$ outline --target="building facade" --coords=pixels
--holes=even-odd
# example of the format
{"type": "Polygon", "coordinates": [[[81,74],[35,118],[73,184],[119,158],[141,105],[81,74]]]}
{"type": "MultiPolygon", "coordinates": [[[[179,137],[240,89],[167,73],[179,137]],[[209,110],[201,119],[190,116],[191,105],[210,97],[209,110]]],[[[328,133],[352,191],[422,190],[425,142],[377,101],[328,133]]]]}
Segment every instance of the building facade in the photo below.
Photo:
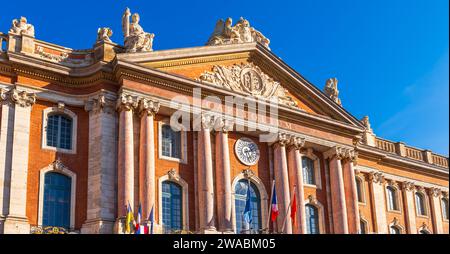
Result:
{"type": "Polygon", "coordinates": [[[124,45],[111,42],[111,28],[99,28],[96,41],[91,49],[75,50],[36,39],[34,27],[23,17],[14,21],[9,33],[0,33],[0,233],[29,233],[46,226],[56,226],[80,233],[123,233],[128,206],[136,213],[140,205],[144,224],[153,216],[155,233],[191,232],[196,233],[322,233],[442,234],[449,233],[448,183],[448,158],[432,152],[377,137],[371,128],[368,117],[358,120],[342,107],[335,78],[327,80],[322,92],[270,51],[268,39],[242,18],[234,26],[231,19],[219,20],[214,31],[205,46],[168,50],[152,51],[154,34],[146,32],[139,24],[139,14],[132,14],[127,8],[122,18],[124,45]],[[270,217],[270,207],[275,186],[279,215],[274,222],[270,217]],[[251,202],[252,220],[250,224],[242,219],[248,195],[251,202]],[[296,209],[295,217],[289,216],[294,197],[296,209]]]}

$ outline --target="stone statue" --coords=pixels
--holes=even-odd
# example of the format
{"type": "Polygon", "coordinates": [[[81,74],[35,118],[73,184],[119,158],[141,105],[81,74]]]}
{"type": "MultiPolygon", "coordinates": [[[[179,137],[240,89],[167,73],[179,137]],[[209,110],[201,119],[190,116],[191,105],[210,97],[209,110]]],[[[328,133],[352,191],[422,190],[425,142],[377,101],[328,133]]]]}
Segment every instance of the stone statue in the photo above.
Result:
{"type": "Polygon", "coordinates": [[[217,22],[215,28],[206,45],[212,45],[235,44],[240,43],[259,42],[264,46],[269,49],[269,45],[270,41],[265,37],[257,30],[250,26],[249,21],[241,17],[239,21],[232,27],[232,18],[227,18],[225,22],[220,18],[217,22]]]}
{"type": "Polygon", "coordinates": [[[131,24],[130,21],[130,17],[131,13],[129,8],[127,8],[124,13],[122,19],[122,28],[124,35],[124,45],[126,49],[126,52],[147,52],[152,51],[153,39],[155,35],[152,33],[148,33],[143,30],[139,23],[140,19],[139,14],[135,13],[131,16],[131,24]]]}
{"type": "Polygon", "coordinates": [[[106,41],[107,42],[112,42],[110,38],[112,35],[113,34],[112,29],[111,29],[108,27],[104,27],[102,28],[98,28],[97,34],[97,38],[96,42],[106,41]]]}
{"type": "Polygon", "coordinates": [[[35,35],[34,26],[30,24],[27,23],[27,19],[25,17],[21,17],[19,20],[15,19],[12,21],[12,25],[9,31],[11,33],[17,34],[20,35],[28,35],[34,37],[35,35]]]}
{"type": "Polygon", "coordinates": [[[369,121],[369,117],[368,116],[364,116],[361,120],[361,123],[365,126],[367,131],[372,132],[371,126],[369,121]]]}
{"type": "Polygon", "coordinates": [[[331,78],[326,81],[326,85],[325,86],[324,91],[327,96],[338,104],[342,106],[341,101],[338,97],[339,93],[339,91],[337,87],[338,81],[336,78],[331,78]]]}

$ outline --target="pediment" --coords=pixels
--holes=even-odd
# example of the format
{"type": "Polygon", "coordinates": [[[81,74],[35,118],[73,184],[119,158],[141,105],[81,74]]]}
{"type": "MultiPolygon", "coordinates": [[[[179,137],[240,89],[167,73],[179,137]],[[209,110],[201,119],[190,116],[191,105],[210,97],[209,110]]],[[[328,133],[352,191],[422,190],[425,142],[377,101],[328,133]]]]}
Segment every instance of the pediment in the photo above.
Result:
{"type": "Polygon", "coordinates": [[[301,76],[270,51],[254,42],[238,45],[206,46],[173,50],[157,51],[146,53],[119,55],[118,59],[136,63],[147,68],[154,69],[200,82],[222,89],[267,100],[276,98],[279,104],[323,117],[337,120],[354,126],[363,127],[359,120],[352,116],[341,106],[333,101],[319,89],[301,76]]]}

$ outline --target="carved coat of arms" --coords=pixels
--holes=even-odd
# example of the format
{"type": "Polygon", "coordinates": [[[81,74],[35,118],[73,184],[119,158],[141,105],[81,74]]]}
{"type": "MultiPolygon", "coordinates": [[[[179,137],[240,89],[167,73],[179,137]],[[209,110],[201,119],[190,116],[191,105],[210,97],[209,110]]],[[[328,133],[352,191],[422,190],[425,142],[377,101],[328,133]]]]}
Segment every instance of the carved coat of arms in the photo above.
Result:
{"type": "Polygon", "coordinates": [[[246,64],[237,64],[230,66],[215,65],[212,69],[212,71],[208,71],[201,74],[198,80],[223,88],[234,91],[247,93],[253,96],[266,99],[270,99],[274,97],[278,97],[278,103],[289,106],[296,107],[297,104],[292,97],[288,95],[286,90],[277,82],[261,71],[259,67],[251,63],[246,64]]]}

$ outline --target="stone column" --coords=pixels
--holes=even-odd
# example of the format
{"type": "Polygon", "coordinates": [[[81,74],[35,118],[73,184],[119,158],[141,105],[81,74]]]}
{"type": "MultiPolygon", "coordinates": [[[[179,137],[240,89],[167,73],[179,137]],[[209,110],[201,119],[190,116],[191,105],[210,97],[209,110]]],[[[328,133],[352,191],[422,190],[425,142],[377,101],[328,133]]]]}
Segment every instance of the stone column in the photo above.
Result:
{"type": "Polygon", "coordinates": [[[301,155],[300,150],[304,146],[305,142],[304,138],[297,137],[293,137],[290,141],[291,149],[289,150],[288,159],[289,172],[291,181],[296,185],[296,200],[297,204],[296,223],[294,223],[293,233],[298,234],[306,234],[307,230],[306,225],[306,217],[304,197],[303,171],[302,164],[302,159],[301,155]]]}
{"type": "Polygon", "coordinates": [[[10,101],[14,104],[14,112],[12,144],[11,159],[10,184],[9,201],[8,215],[6,217],[4,224],[4,233],[26,233],[26,234],[30,233],[30,227],[26,213],[27,180],[28,168],[29,146],[31,108],[36,100],[36,95],[32,93],[28,93],[24,91],[19,91],[15,88],[9,91],[10,101]]]}
{"type": "Polygon", "coordinates": [[[386,214],[386,209],[384,185],[385,180],[382,173],[374,171],[369,173],[370,186],[372,209],[374,214],[375,226],[375,233],[386,234],[388,233],[387,228],[388,230],[386,214]]]}
{"type": "Polygon", "coordinates": [[[115,110],[115,103],[114,98],[107,98],[107,94],[103,93],[87,101],[85,108],[89,113],[89,131],[88,158],[88,169],[87,218],[81,229],[81,233],[94,234],[100,233],[109,234],[113,233],[117,203],[115,191],[115,183],[117,168],[117,141],[117,118],[115,110]]]}
{"type": "Polygon", "coordinates": [[[356,182],[354,166],[358,155],[354,150],[348,150],[345,156],[345,160],[343,161],[344,181],[345,190],[348,198],[346,200],[348,221],[349,225],[349,233],[353,234],[357,234],[361,232],[360,225],[360,220],[358,200],[358,196],[356,182]]]}
{"type": "Polygon", "coordinates": [[[345,154],[345,150],[340,147],[335,147],[325,152],[324,157],[329,160],[330,180],[331,185],[332,207],[333,211],[334,233],[339,234],[349,234],[348,225],[347,212],[346,203],[344,182],[342,166],[341,161],[345,154]]]}
{"type": "Polygon", "coordinates": [[[274,169],[276,186],[276,190],[277,196],[279,203],[279,215],[277,219],[278,231],[282,233],[288,234],[292,234],[292,227],[290,215],[289,211],[290,197],[288,170],[287,160],[286,153],[286,146],[289,140],[286,134],[279,134],[278,141],[274,145],[274,169]],[[285,224],[283,227],[283,223],[285,224]]]}
{"type": "Polygon", "coordinates": [[[430,188],[428,192],[431,203],[431,212],[434,231],[435,234],[444,234],[442,219],[441,197],[442,192],[440,189],[436,188],[430,188]]]}
{"type": "Polygon", "coordinates": [[[408,234],[415,234],[417,233],[416,222],[415,203],[414,194],[415,185],[411,182],[403,182],[401,187],[402,187],[403,198],[404,202],[404,207],[406,223],[407,230],[408,234]]]}
{"type": "Polygon", "coordinates": [[[156,190],[155,179],[155,152],[154,129],[154,118],[160,107],[159,102],[142,98],[139,102],[140,124],[139,167],[139,179],[140,185],[139,194],[139,198],[142,203],[142,215],[144,220],[147,220],[152,208],[154,209],[154,214],[156,214],[155,207],[155,194],[156,190]]]}
{"type": "Polygon", "coordinates": [[[13,141],[14,109],[14,103],[10,99],[8,91],[1,89],[0,94],[1,109],[0,130],[0,234],[4,232],[4,221],[9,212],[9,191],[11,172],[11,158],[13,141]]]}
{"type": "Polygon", "coordinates": [[[123,221],[127,212],[126,207],[127,209],[128,202],[133,209],[134,207],[134,155],[133,150],[134,146],[133,135],[133,112],[137,105],[136,101],[131,95],[121,94],[117,102],[116,106],[119,113],[119,124],[118,147],[118,201],[117,205],[118,215],[116,222],[115,233],[123,233],[123,221]]]}
{"type": "Polygon", "coordinates": [[[199,195],[201,195],[200,202],[199,206],[201,210],[200,214],[201,220],[200,231],[203,233],[212,233],[216,232],[215,224],[214,211],[214,191],[213,174],[211,142],[211,135],[210,133],[214,125],[214,118],[209,115],[202,115],[201,124],[201,129],[199,135],[199,150],[204,153],[199,153],[200,167],[200,173],[199,177],[203,179],[200,181],[201,187],[199,188],[200,192],[199,195]]]}
{"type": "Polygon", "coordinates": [[[215,141],[216,149],[215,157],[216,165],[216,173],[217,199],[219,204],[218,209],[218,216],[219,230],[223,232],[229,233],[233,232],[232,217],[232,213],[231,180],[230,153],[228,139],[228,131],[232,130],[233,126],[231,122],[225,119],[218,119],[215,126],[220,127],[220,130],[216,132],[215,136],[216,142],[215,141]]]}

